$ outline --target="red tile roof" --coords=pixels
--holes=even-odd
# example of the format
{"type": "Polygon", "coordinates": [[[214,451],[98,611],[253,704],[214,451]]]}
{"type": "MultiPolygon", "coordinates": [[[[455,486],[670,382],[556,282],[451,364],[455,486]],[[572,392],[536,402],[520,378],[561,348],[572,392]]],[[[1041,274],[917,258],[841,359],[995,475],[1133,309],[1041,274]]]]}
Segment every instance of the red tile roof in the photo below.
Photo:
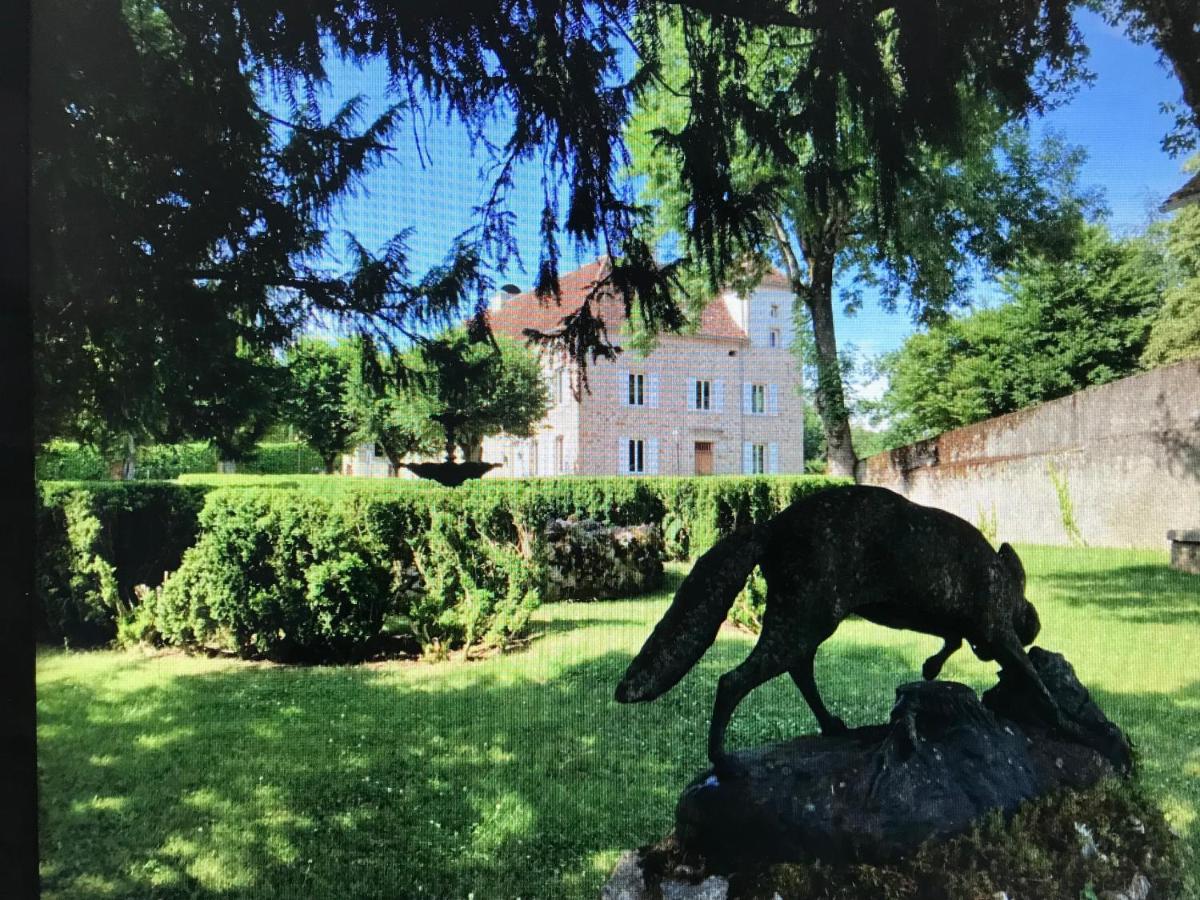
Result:
{"type": "MultiPolygon", "coordinates": [[[[560,276],[561,304],[557,304],[552,300],[541,302],[532,291],[505,297],[499,309],[493,308],[488,310],[488,320],[492,330],[520,339],[524,339],[523,329],[532,328],[541,331],[551,331],[559,326],[563,318],[580,307],[595,282],[604,276],[608,261],[604,257],[575,271],[560,276]]],[[[746,335],[731,318],[724,302],[714,299],[705,306],[697,332],[700,336],[744,340],[746,335]]],[[[610,335],[610,340],[615,337],[616,330],[626,319],[623,301],[608,293],[603,293],[593,300],[593,311],[614,333],[610,335]]]]}

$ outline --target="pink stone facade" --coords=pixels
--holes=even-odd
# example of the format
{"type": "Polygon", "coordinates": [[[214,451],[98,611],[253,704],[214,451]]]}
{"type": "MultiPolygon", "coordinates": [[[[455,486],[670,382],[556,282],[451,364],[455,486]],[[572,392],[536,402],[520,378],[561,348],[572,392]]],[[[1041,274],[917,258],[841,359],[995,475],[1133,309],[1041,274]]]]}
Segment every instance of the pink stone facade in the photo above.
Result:
{"type": "MultiPolygon", "coordinates": [[[[502,463],[489,477],[526,477],[540,475],[658,475],[802,473],[804,467],[802,435],[803,414],[799,370],[792,348],[791,294],[774,279],[744,299],[729,291],[710,303],[729,317],[721,324],[688,336],[663,335],[654,350],[643,356],[627,346],[614,362],[600,361],[589,367],[589,388],[576,399],[569,388],[569,370],[560,359],[542,361],[553,405],[534,438],[520,439],[498,436],[485,441],[483,459],[502,463]]],[[[625,329],[614,329],[609,335],[620,347],[625,329]]]]}
{"type": "MultiPolygon", "coordinates": [[[[543,356],[542,365],[550,396],[550,410],[533,437],[522,439],[501,435],[484,440],[482,459],[501,464],[486,477],[738,474],[802,473],[804,469],[802,432],[803,414],[799,368],[793,352],[792,297],[785,280],[772,274],[747,298],[728,290],[710,302],[694,335],[662,335],[653,351],[643,355],[626,345],[615,361],[599,361],[588,366],[588,390],[572,391],[570,366],[565,359],[543,356]]],[[[523,327],[550,329],[579,305],[606,265],[603,259],[561,277],[563,304],[557,307],[544,305],[528,293],[495,300],[488,317],[494,330],[523,340],[523,327]]],[[[344,458],[344,473],[383,477],[393,474],[385,460],[366,444],[344,458]]],[[[623,307],[610,299],[595,304],[617,346],[626,344],[623,307]]]]}

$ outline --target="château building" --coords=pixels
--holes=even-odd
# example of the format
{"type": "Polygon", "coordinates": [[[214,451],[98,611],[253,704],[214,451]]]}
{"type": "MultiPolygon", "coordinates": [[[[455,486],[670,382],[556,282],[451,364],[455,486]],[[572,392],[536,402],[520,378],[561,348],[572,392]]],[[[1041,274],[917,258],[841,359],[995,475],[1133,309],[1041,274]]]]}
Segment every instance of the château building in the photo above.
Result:
{"type": "MultiPolygon", "coordinates": [[[[610,341],[624,349],[614,361],[600,360],[588,366],[588,390],[572,392],[569,360],[543,353],[542,364],[550,395],[550,410],[532,438],[496,436],[484,440],[482,459],[500,464],[489,476],[520,477],[543,475],[660,475],[794,473],[804,470],[799,366],[793,353],[792,296],[785,277],[772,272],[745,298],[728,289],[709,302],[693,333],[660,335],[653,350],[643,356],[627,345],[630,335],[621,300],[602,296],[593,300],[593,312],[605,321],[610,341]]],[[[532,292],[498,296],[487,313],[493,331],[524,341],[524,328],[552,331],[565,316],[579,307],[608,264],[605,257],[559,278],[563,303],[541,302],[532,292]]],[[[356,474],[389,475],[387,460],[366,444],[347,457],[343,470],[356,474]]]]}

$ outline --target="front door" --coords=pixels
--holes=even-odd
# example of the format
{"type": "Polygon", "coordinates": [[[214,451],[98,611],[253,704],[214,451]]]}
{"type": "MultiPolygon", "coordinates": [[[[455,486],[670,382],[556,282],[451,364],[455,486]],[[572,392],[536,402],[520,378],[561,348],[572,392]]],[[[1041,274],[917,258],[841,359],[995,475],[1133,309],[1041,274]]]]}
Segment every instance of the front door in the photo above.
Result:
{"type": "Polygon", "coordinates": [[[713,474],[713,442],[695,442],[695,475],[709,475],[713,474]]]}

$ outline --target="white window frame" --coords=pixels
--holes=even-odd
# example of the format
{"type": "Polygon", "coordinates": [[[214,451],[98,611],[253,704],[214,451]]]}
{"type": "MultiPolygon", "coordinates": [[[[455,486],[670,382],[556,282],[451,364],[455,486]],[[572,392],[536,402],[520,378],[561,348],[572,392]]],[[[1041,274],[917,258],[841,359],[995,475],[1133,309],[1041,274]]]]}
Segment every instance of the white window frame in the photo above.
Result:
{"type": "Polygon", "coordinates": [[[766,474],[767,466],[767,449],[765,444],[759,443],[753,443],[751,454],[751,474],[766,474]]]}
{"type": "Polygon", "coordinates": [[[750,393],[749,412],[753,415],[765,415],[767,408],[767,385],[760,383],[752,383],[750,387],[750,393]]]}
{"type": "Polygon", "coordinates": [[[713,381],[706,379],[693,379],[693,389],[691,399],[691,409],[695,411],[707,412],[715,410],[714,398],[713,381]]]}
{"type": "Polygon", "coordinates": [[[646,376],[642,373],[629,372],[626,380],[625,405],[633,407],[643,407],[647,405],[646,376]]]}
{"type": "Polygon", "coordinates": [[[630,474],[645,474],[645,439],[631,438],[627,442],[627,450],[625,460],[625,471],[630,474]]]}

